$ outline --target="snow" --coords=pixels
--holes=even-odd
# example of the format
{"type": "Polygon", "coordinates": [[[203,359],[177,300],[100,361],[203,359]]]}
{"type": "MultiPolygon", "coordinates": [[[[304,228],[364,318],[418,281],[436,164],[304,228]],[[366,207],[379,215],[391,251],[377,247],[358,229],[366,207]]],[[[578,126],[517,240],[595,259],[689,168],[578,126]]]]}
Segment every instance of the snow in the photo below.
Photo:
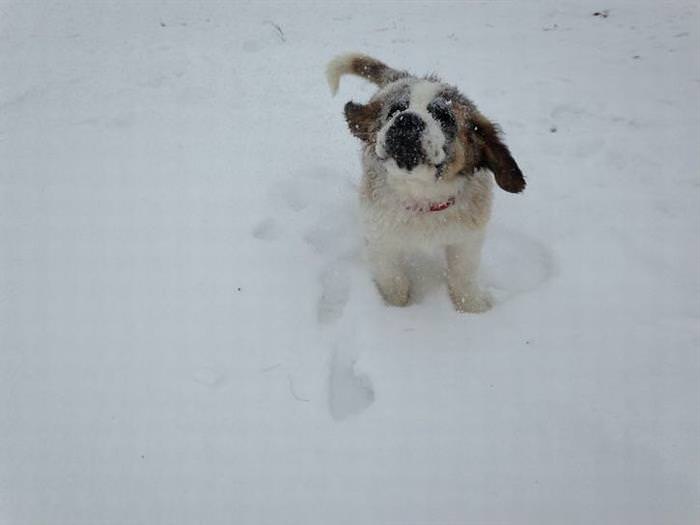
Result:
{"type": "Polygon", "coordinates": [[[700,19],[697,4],[538,2],[359,4],[176,2],[7,2],[0,4],[0,230],[0,523],[5,524],[516,524],[691,524],[700,521],[700,271],[700,159],[700,19]],[[485,248],[483,280],[497,300],[492,311],[479,315],[457,314],[449,303],[438,260],[419,260],[416,302],[405,309],[385,307],[373,287],[363,257],[355,200],[360,171],[358,145],[341,118],[344,102],[368,100],[373,88],[360,79],[344,78],[335,99],[329,93],[323,70],[333,55],[357,50],[418,74],[435,72],[459,87],[506,130],[506,140],[529,181],[524,195],[498,194],[485,248]]]}

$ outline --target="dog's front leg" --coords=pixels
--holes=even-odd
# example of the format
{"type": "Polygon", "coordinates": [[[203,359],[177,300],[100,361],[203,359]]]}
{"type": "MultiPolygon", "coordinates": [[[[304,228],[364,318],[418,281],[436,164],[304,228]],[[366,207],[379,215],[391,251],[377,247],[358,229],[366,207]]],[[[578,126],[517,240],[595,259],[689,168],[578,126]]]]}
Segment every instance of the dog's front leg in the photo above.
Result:
{"type": "Polygon", "coordinates": [[[368,257],[374,279],[380,293],[387,303],[396,306],[404,306],[408,303],[410,295],[410,282],[402,266],[402,254],[398,251],[370,243],[368,247],[368,257]]]}
{"type": "Polygon", "coordinates": [[[448,286],[451,299],[456,309],[461,312],[477,313],[486,311],[491,308],[492,303],[489,295],[479,287],[477,277],[480,261],[484,234],[483,230],[472,233],[464,243],[449,245],[446,249],[448,286]]]}

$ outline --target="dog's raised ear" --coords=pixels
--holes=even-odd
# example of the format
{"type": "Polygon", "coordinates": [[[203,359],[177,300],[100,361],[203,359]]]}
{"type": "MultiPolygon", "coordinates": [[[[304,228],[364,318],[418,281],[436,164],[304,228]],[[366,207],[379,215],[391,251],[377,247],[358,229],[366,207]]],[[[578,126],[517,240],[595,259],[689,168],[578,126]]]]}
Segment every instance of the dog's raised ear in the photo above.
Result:
{"type": "Polygon", "coordinates": [[[500,137],[500,128],[478,113],[472,120],[473,132],[479,137],[482,144],[481,159],[478,167],[489,169],[493,174],[498,185],[507,192],[518,193],[524,190],[526,183],[523,175],[519,167],[511,155],[509,150],[500,137]]]}
{"type": "Polygon", "coordinates": [[[378,118],[381,108],[381,104],[378,100],[364,105],[355,103],[351,101],[344,106],[344,114],[350,130],[353,135],[366,142],[371,142],[376,135],[378,118]]]}

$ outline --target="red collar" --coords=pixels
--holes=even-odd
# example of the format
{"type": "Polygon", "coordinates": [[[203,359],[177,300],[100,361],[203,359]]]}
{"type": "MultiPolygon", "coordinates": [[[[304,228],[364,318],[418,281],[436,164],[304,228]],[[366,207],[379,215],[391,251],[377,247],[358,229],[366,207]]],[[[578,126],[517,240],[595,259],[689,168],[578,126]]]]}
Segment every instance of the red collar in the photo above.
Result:
{"type": "Polygon", "coordinates": [[[442,211],[450,207],[455,204],[456,198],[453,196],[448,199],[444,201],[438,202],[431,202],[426,205],[422,205],[418,204],[407,205],[406,208],[409,211],[424,213],[433,212],[437,212],[442,211]]]}

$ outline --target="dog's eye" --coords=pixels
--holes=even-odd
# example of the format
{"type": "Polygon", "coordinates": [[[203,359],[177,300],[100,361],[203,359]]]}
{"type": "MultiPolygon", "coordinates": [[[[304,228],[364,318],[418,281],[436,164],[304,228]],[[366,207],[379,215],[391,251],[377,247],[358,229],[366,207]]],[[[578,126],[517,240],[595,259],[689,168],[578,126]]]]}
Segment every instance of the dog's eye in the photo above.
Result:
{"type": "Polygon", "coordinates": [[[428,105],[428,110],[435,119],[439,121],[442,125],[450,127],[455,125],[455,118],[447,102],[442,99],[436,99],[428,105]]]}
{"type": "Polygon", "coordinates": [[[408,108],[408,104],[405,102],[397,102],[399,103],[395,103],[391,106],[387,115],[387,119],[390,119],[395,113],[400,112],[404,111],[408,108]]]}

